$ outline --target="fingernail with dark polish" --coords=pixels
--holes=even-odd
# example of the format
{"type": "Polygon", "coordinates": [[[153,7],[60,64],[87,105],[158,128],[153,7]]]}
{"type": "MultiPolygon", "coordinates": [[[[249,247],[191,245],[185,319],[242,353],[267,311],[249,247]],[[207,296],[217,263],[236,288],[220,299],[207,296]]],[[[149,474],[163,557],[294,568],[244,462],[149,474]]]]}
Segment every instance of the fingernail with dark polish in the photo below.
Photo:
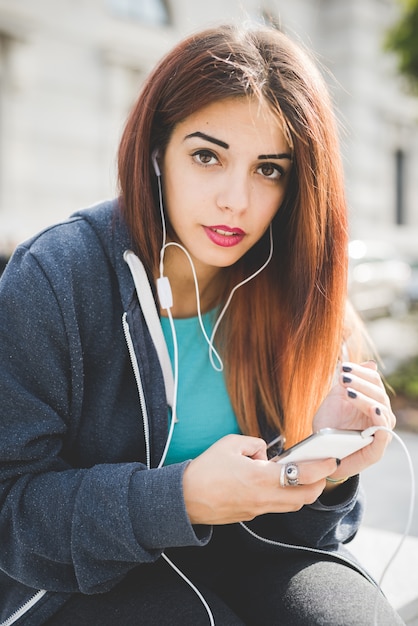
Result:
{"type": "Polygon", "coordinates": [[[337,467],[340,466],[341,463],[341,459],[337,458],[336,461],[337,467]]]}
{"type": "Polygon", "coordinates": [[[346,372],[350,372],[352,371],[352,367],[348,365],[343,365],[342,368],[343,371],[346,372]]]}
{"type": "Polygon", "coordinates": [[[376,406],[375,413],[380,416],[381,414],[381,410],[378,406],[377,408],[376,406]]]}
{"type": "Polygon", "coordinates": [[[343,382],[346,383],[350,383],[352,382],[352,378],[348,376],[344,375],[343,378],[343,382]]]}
{"type": "Polygon", "coordinates": [[[354,390],[350,389],[347,389],[347,395],[351,398],[357,398],[357,394],[354,390]]]}

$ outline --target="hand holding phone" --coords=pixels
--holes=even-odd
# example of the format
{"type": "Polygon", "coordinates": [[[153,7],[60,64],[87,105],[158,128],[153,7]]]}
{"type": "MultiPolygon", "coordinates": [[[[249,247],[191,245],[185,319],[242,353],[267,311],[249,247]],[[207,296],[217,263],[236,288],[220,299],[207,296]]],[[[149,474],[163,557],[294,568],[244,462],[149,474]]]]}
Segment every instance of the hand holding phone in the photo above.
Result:
{"type": "Polygon", "coordinates": [[[271,459],[273,462],[283,463],[318,460],[330,458],[341,459],[350,455],[368,445],[373,441],[374,436],[364,431],[358,430],[342,430],[330,428],[325,428],[320,430],[271,459]]]}

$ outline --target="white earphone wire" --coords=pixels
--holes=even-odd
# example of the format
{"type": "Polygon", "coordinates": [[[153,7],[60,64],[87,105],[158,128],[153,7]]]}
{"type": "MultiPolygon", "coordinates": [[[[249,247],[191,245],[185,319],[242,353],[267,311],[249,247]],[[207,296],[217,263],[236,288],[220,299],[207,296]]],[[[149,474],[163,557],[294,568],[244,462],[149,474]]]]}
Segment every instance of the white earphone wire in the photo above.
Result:
{"type": "Polygon", "coordinates": [[[232,289],[226,302],[222,310],[217,319],[212,332],[209,344],[209,354],[212,367],[218,371],[223,371],[223,364],[221,370],[217,369],[213,361],[213,353],[217,354],[213,346],[214,337],[230,303],[234,294],[237,290],[239,288],[254,278],[260,273],[264,270],[269,263],[273,255],[273,241],[272,224],[270,224],[269,229],[270,249],[269,254],[267,259],[261,267],[251,275],[239,283],[232,289]]]}
{"type": "MultiPolygon", "coordinates": [[[[272,223],[269,227],[269,233],[270,249],[268,257],[261,267],[248,277],[239,283],[232,289],[224,306],[216,321],[209,339],[203,323],[201,311],[199,285],[193,261],[190,254],[185,247],[176,242],[167,242],[167,234],[162,196],[161,177],[157,175],[159,196],[159,206],[162,224],[162,246],[160,252],[160,264],[159,268],[160,276],[160,282],[164,277],[164,258],[165,250],[172,245],[182,250],[187,257],[189,261],[193,276],[195,286],[197,309],[199,324],[203,335],[209,347],[209,356],[212,367],[217,371],[221,372],[224,368],[222,360],[214,345],[214,338],[221,322],[229,306],[233,296],[237,289],[247,283],[261,273],[269,263],[273,255],[273,240],[272,223]],[[218,363],[218,366],[215,362],[214,355],[218,363]]],[[[166,306],[165,302],[160,302],[161,306],[168,312],[170,307],[166,306]]]]}

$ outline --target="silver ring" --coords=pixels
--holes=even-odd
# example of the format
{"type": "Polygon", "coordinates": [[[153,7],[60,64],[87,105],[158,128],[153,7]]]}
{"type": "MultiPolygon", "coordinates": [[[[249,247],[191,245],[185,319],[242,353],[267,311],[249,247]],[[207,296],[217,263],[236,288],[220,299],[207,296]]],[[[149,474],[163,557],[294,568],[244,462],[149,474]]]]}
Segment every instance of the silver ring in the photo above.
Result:
{"type": "Polygon", "coordinates": [[[287,464],[283,464],[281,468],[280,479],[280,483],[281,487],[292,486],[297,486],[299,483],[299,467],[294,463],[289,463],[287,464]]]}

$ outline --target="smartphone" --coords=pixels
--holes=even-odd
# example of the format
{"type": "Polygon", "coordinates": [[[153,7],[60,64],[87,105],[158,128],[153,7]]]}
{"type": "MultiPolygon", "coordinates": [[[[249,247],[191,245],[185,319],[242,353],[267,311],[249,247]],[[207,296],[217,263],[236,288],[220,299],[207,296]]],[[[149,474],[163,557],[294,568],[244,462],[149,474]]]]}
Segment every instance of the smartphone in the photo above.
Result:
{"type": "Polygon", "coordinates": [[[373,440],[374,436],[370,435],[363,436],[363,431],[359,430],[344,430],[329,428],[325,428],[318,431],[276,456],[270,460],[280,463],[284,463],[317,460],[329,458],[336,458],[341,459],[353,453],[370,444],[373,440]]]}

